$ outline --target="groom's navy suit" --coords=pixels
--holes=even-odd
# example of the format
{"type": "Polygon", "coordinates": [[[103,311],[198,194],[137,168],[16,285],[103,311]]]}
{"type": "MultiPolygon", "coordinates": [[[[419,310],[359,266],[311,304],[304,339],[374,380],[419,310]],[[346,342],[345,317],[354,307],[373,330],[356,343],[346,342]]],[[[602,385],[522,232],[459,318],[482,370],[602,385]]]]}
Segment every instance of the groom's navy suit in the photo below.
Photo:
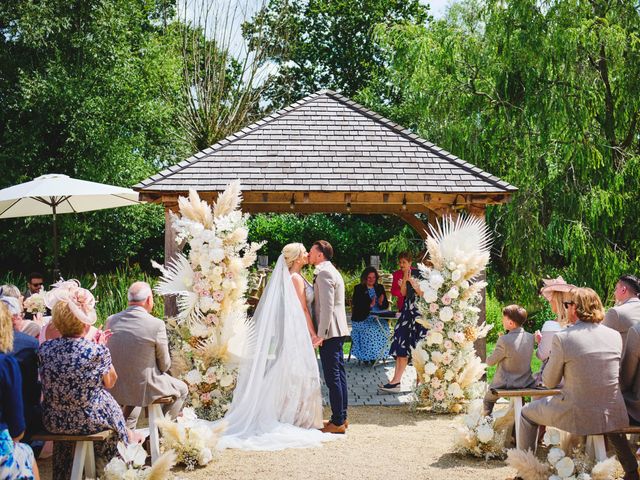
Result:
{"type": "Polygon", "coordinates": [[[329,390],[330,401],[332,413],[331,423],[338,426],[342,425],[347,417],[348,394],[343,349],[345,337],[349,335],[345,309],[345,295],[344,282],[339,272],[328,260],[318,265],[316,269],[318,273],[314,278],[314,317],[317,328],[317,335],[323,339],[323,343],[319,350],[325,382],[329,390]]]}

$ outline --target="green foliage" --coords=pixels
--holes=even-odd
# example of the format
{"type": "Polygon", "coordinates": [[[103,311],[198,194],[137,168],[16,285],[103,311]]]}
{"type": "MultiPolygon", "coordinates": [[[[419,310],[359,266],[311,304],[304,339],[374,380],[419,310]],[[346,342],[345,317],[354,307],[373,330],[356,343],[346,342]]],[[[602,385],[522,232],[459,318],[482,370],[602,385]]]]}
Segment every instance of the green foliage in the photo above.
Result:
{"type": "Polygon", "coordinates": [[[270,80],[267,90],[267,96],[276,107],[282,107],[322,88],[338,89],[348,96],[353,95],[368,84],[373,78],[385,78],[386,66],[379,47],[373,39],[373,26],[380,23],[389,27],[407,22],[421,25],[429,18],[427,6],[416,0],[271,0],[244,27],[245,37],[254,42],[260,39],[267,39],[268,61],[278,66],[277,72],[270,80]]]}
{"type": "MultiPolygon", "coordinates": [[[[101,0],[93,2],[61,0],[31,1],[0,2],[0,96],[3,106],[0,110],[0,165],[4,174],[0,183],[0,188],[26,181],[45,173],[63,173],[77,178],[125,186],[130,186],[155,173],[161,167],[185,157],[174,128],[180,81],[180,58],[176,53],[177,38],[171,29],[160,26],[158,21],[174,14],[171,5],[153,0],[101,0]]],[[[77,215],[60,215],[60,247],[62,271],[102,270],[131,260],[161,257],[163,216],[160,208],[144,206],[77,215]]],[[[46,216],[2,221],[0,262],[7,269],[43,268],[52,264],[51,217],[46,216]]]]}
{"type": "Polygon", "coordinates": [[[486,298],[486,323],[492,325],[493,327],[489,332],[486,338],[488,343],[495,343],[497,340],[500,332],[503,332],[502,317],[502,309],[503,307],[499,301],[491,294],[487,293],[486,298]]]}
{"type": "Polygon", "coordinates": [[[519,187],[519,191],[508,205],[488,208],[487,219],[496,234],[489,280],[498,298],[513,298],[523,305],[538,307],[537,291],[539,279],[557,273],[592,287],[608,300],[618,274],[639,269],[640,132],[638,127],[640,101],[640,14],[632,2],[582,2],[562,1],[542,3],[528,0],[506,2],[466,0],[453,6],[447,17],[426,26],[402,25],[377,27],[376,32],[390,65],[387,83],[368,86],[359,93],[359,100],[415,131],[439,146],[519,187]]]}
{"type": "MultiPolygon", "coordinates": [[[[76,277],[84,288],[89,288],[97,281],[96,287],[92,292],[96,299],[97,325],[102,327],[108,316],[121,311],[128,307],[127,292],[130,285],[136,281],[145,281],[153,287],[157,284],[158,277],[143,272],[139,265],[126,265],[110,273],[98,275],[96,279],[92,274],[81,275],[76,277]]],[[[18,286],[22,291],[26,290],[27,281],[25,275],[19,274],[4,273],[3,277],[0,277],[0,284],[12,284],[18,286]]],[[[159,318],[163,318],[164,308],[164,302],[162,297],[154,295],[154,308],[152,314],[159,318]]]]}
{"type": "MultiPolygon", "coordinates": [[[[267,241],[260,253],[268,255],[272,263],[279,255],[285,244],[292,242],[301,242],[309,249],[315,240],[325,239],[333,246],[335,263],[342,269],[355,270],[363,264],[368,265],[370,255],[380,255],[380,244],[404,227],[404,222],[395,216],[337,215],[316,214],[304,216],[292,214],[259,214],[251,217],[249,224],[249,241],[267,241]]],[[[390,268],[395,267],[395,258],[390,258],[385,267],[390,268]]]]}

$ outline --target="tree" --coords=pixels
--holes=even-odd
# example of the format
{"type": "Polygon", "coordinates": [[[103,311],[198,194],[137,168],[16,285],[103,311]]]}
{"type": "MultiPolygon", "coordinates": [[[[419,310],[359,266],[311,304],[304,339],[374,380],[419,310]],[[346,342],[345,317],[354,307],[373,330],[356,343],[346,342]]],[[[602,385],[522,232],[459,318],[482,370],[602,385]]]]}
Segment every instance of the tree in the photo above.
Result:
{"type": "Polygon", "coordinates": [[[491,276],[501,298],[531,302],[536,298],[539,278],[560,273],[571,282],[593,287],[608,300],[618,274],[636,271],[640,265],[638,232],[640,189],[640,131],[638,127],[640,96],[640,14],[631,1],[613,2],[598,0],[587,2],[517,0],[509,2],[468,0],[451,8],[447,18],[425,26],[377,27],[378,38],[390,59],[390,84],[362,90],[360,100],[415,130],[434,143],[520,187],[509,206],[489,209],[488,218],[497,235],[491,276]],[[389,104],[379,91],[399,92],[400,103],[389,104]]]}
{"type": "Polygon", "coordinates": [[[280,108],[322,88],[336,89],[351,97],[375,78],[384,78],[386,66],[380,49],[373,38],[373,26],[383,23],[387,28],[407,22],[421,26],[429,19],[428,7],[415,0],[271,0],[244,27],[244,33],[251,43],[256,39],[268,40],[268,61],[274,64],[276,68],[266,87],[266,95],[275,108],[280,108]]]}
{"type": "MultiPolygon", "coordinates": [[[[179,37],[162,20],[174,16],[173,7],[165,1],[101,0],[92,2],[64,0],[46,0],[39,2],[18,0],[0,3],[0,97],[3,107],[0,111],[0,164],[3,168],[2,187],[28,180],[45,173],[56,172],[94,181],[130,186],[185,155],[175,128],[176,106],[180,83],[180,58],[175,47],[179,37]]],[[[149,254],[151,245],[161,246],[163,215],[155,208],[137,207],[89,214],[61,216],[63,271],[101,268],[149,254]]],[[[0,237],[3,247],[0,258],[5,268],[50,264],[50,217],[3,220],[0,237]]]]}

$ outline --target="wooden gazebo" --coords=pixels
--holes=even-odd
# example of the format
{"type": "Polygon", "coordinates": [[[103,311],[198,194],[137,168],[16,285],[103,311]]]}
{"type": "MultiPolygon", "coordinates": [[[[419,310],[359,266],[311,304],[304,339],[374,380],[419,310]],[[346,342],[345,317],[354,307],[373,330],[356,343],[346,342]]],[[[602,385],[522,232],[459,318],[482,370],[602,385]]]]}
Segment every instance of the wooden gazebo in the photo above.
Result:
{"type": "MultiPolygon", "coordinates": [[[[389,120],[335,92],[324,90],[307,97],[249,126],[185,160],[141,182],[132,188],[140,192],[142,200],[164,204],[166,213],[177,207],[177,199],[194,187],[204,199],[213,200],[231,180],[240,179],[243,191],[242,211],[251,212],[396,214],[407,222],[424,238],[427,226],[415,214],[424,213],[430,222],[439,216],[465,210],[472,214],[483,216],[487,205],[505,203],[517,189],[504,181],[462,160],[389,120]]],[[[165,232],[165,259],[171,258],[176,248],[172,229],[167,225],[165,232]]]]}

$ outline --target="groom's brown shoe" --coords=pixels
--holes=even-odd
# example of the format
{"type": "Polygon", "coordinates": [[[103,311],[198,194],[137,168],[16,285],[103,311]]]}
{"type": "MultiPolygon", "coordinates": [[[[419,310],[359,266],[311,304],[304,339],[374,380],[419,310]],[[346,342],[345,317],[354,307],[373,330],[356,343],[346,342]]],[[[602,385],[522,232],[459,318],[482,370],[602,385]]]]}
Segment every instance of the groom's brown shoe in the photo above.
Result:
{"type": "MultiPolygon", "coordinates": [[[[330,422],[330,420],[323,420],[323,424],[325,428],[330,422]]],[[[346,419],[343,425],[344,425],[346,429],[349,427],[349,421],[347,420],[346,419]]]]}
{"type": "Polygon", "coordinates": [[[321,432],[325,433],[340,434],[345,434],[346,432],[346,427],[344,424],[339,426],[333,424],[333,423],[329,422],[322,430],[321,428],[321,432]]]}

